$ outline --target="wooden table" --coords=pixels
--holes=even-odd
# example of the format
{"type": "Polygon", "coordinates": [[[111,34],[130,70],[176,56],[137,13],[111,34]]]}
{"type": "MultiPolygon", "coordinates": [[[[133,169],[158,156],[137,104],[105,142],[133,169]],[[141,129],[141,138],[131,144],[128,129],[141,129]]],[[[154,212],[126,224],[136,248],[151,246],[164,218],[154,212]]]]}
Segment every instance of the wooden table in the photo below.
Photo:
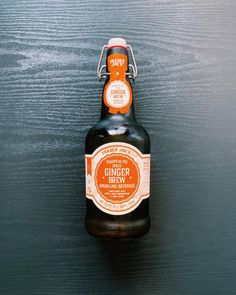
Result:
{"type": "Polygon", "coordinates": [[[0,158],[0,295],[7,295],[160,295],[236,295],[236,159],[236,85],[235,30],[236,6],[234,0],[190,0],[104,1],[54,0],[0,0],[0,158]],[[152,227],[150,233],[142,239],[124,242],[112,242],[100,241],[88,235],[84,228],[85,201],[84,190],[84,139],[89,128],[99,119],[102,85],[96,77],[96,67],[101,48],[112,37],[124,37],[133,46],[139,73],[134,89],[137,119],[148,129],[152,141],[151,200],[152,227]]]}

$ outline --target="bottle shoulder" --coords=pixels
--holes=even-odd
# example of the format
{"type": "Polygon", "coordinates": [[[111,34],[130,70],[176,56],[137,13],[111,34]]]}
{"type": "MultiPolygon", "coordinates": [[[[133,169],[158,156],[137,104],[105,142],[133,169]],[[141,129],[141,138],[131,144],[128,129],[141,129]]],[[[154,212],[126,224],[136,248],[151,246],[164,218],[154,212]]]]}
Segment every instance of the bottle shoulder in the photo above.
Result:
{"type": "Polygon", "coordinates": [[[127,120],[122,118],[116,117],[109,117],[101,120],[92,127],[89,131],[86,137],[86,150],[93,152],[95,149],[103,144],[111,142],[125,142],[139,148],[141,152],[145,153],[149,153],[150,149],[150,139],[146,129],[135,120],[127,120]]]}
{"type": "Polygon", "coordinates": [[[101,136],[105,136],[128,135],[133,132],[133,133],[137,134],[141,137],[149,138],[148,132],[146,130],[143,126],[136,121],[134,120],[125,120],[121,121],[108,119],[103,119],[99,121],[91,128],[90,129],[87,134],[87,137],[101,136]]]}

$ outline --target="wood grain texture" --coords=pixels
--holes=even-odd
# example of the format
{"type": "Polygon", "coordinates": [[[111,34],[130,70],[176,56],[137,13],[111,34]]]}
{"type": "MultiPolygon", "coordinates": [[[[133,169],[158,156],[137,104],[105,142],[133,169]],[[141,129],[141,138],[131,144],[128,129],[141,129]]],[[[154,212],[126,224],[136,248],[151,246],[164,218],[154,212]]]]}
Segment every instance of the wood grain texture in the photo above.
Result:
{"type": "Polygon", "coordinates": [[[1,0],[0,5],[0,164],[0,194],[1,198],[0,215],[0,295],[7,295],[84,295],[128,294],[147,295],[192,295],[207,294],[232,295],[236,293],[236,239],[235,235],[236,215],[236,138],[235,29],[236,6],[233,0],[186,1],[180,0],[116,1],[16,0],[1,0]],[[141,239],[124,243],[102,242],[86,234],[83,223],[85,210],[83,153],[85,136],[88,130],[99,118],[101,94],[101,86],[96,76],[96,67],[101,48],[113,36],[124,37],[133,46],[139,70],[139,76],[134,86],[137,119],[148,129],[152,141],[151,208],[152,228],[149,234],[141,239]]]}

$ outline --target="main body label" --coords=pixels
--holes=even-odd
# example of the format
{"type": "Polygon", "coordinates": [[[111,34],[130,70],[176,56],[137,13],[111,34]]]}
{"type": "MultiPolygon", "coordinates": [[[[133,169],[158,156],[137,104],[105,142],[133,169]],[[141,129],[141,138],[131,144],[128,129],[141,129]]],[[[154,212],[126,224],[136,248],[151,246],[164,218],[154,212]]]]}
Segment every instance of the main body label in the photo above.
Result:
{"type": "Polygon", "coordinates": [[[86,197],[92,200],[97,207],[104,212],[114,215],[120,215],[129,213],[138,207],[142,200],[149,197],[150,191],[150,154],[143,154],[135,147],[129,144],[120,142],[104,144],[94,151],[92,155],[85,155],[86,167],[86,197]]]}

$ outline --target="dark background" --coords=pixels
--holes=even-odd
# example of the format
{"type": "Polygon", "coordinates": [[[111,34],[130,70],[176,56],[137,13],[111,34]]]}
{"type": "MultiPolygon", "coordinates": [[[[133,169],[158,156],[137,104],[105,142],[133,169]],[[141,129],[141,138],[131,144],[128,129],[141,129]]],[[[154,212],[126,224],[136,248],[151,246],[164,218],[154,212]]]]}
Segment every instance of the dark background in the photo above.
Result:
{"type": "Polygon", "coordinates": [[[236,80],[235,1],[193,1],[153,1],[120,1],[12,0],[0,0],[0,158],[0,295],[7,295],[101,295],[118,295],[122,294],[151,295],[236,294],[236,133],[236,80]],[[134,88],[137,120],[148,129],[152,141],[151,200],[152,227],[150,233],[142,239],[122,243],[100,241],[88,235],[84,228],[85,201],[84,190],[84,141],[87,131],[99,118],[102,86],[96,75],[96,67],[101,48],[112,37],[124,37],[133,46],[139,72],[134,88]]]}

